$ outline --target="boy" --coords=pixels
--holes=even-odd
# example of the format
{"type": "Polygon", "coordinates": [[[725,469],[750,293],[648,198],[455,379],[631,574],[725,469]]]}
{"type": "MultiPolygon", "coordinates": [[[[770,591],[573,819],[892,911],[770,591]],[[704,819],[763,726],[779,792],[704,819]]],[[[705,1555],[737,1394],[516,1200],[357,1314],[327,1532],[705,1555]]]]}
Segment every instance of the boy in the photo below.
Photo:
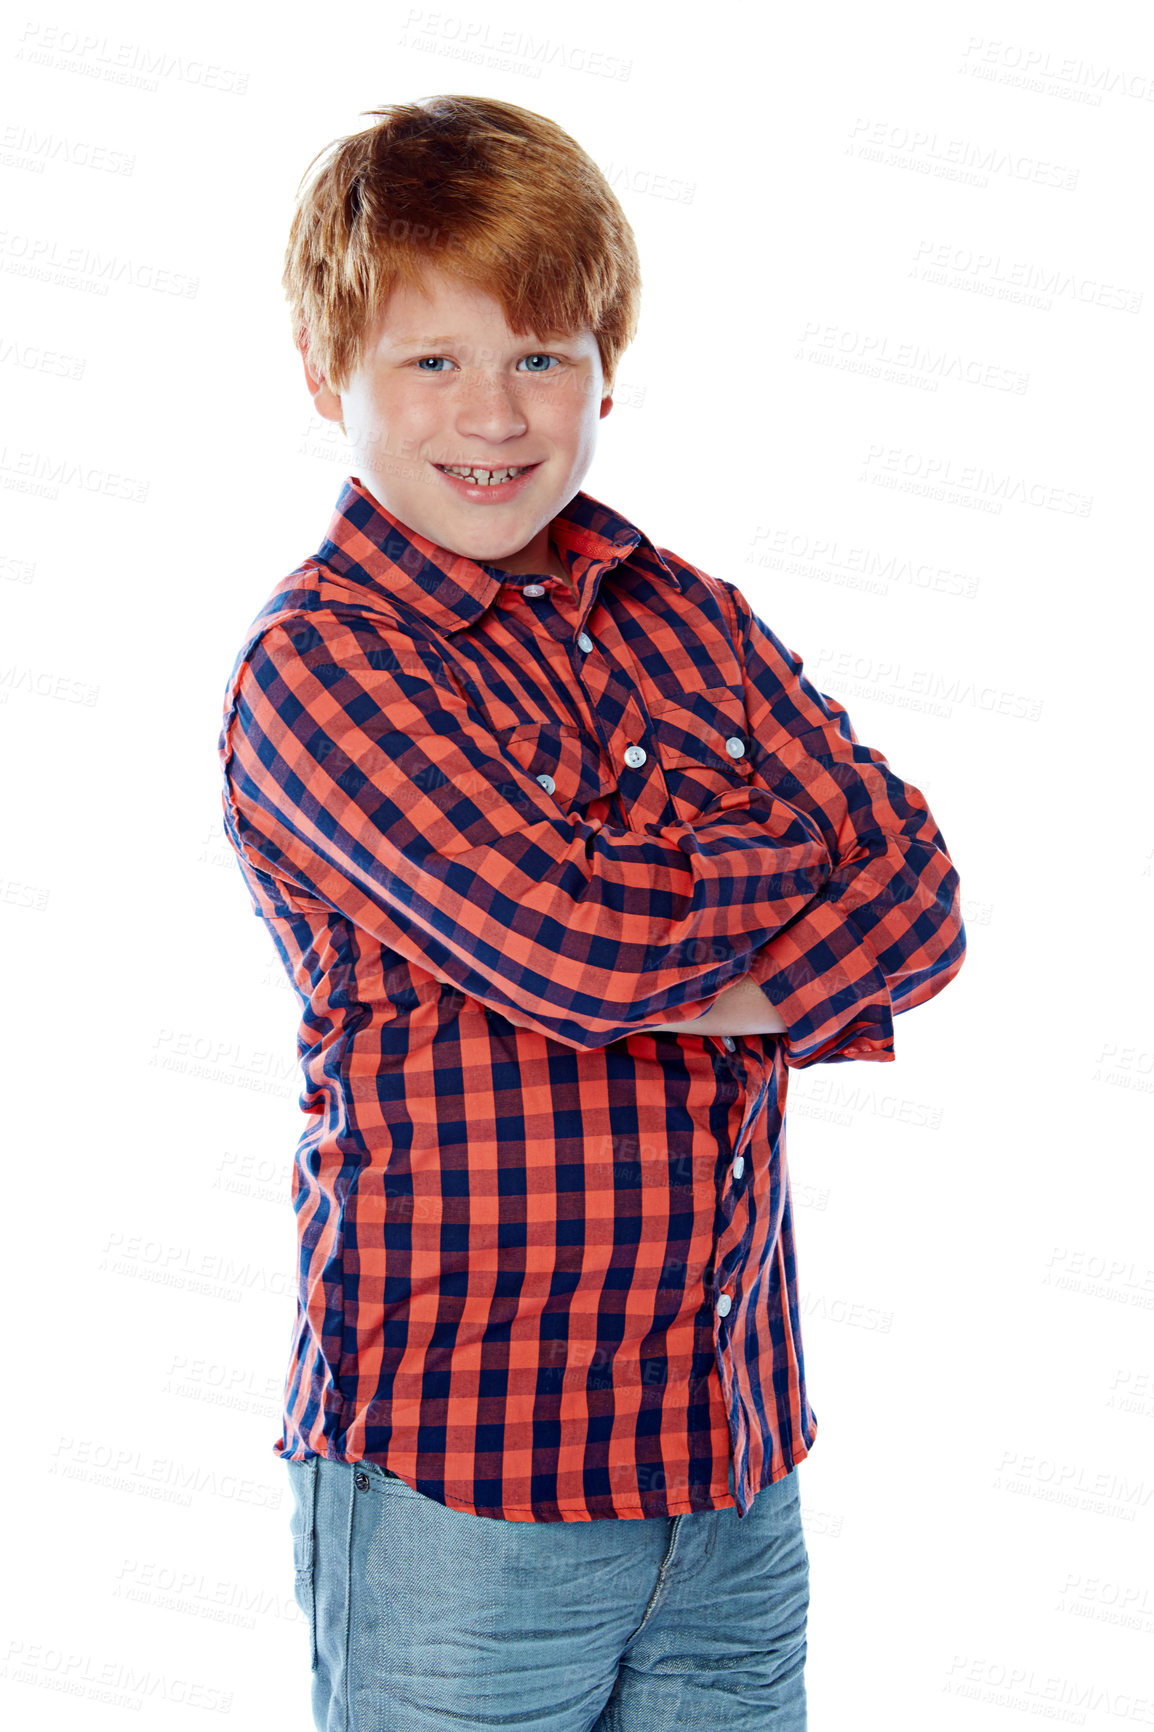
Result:
{"type": "Polygon", "coordinates": [[[922,795],[856,739],[842,706],[821,695],[734,585],[686,563],[581,487],[637,315],[640,278],[630,226],[596,166],[554,122],[506,103],[459,95],[372,111],[378,124],[334,145],[293,219],[283,279],[316,412],[342,425],[355,458],[320,549],[277,587],[254,620],[229,679],[220,744],[226,829],[251,896],[300,995],[305,1114],[291,1185],[299,1238],[299,1298],[278,1453],[292,1477],[296,1594],[309,1623],[315,1724],[367,1731],[513,1725],[563,1732],[651,1732],[666,1725],[803,1728],[808,1566],[795,1471],[817,1434],[805,1387],[784,1119],[788,1068],[893,1056],[893,1017],[941,991],[964,959],[958,876],[922,795]]]}

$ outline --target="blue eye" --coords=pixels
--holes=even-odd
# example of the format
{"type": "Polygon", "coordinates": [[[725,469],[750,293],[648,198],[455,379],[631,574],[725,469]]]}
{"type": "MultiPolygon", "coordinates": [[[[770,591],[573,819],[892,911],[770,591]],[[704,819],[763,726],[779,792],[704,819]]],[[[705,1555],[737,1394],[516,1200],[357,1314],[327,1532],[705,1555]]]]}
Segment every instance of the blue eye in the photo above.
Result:
{"type": "MultiPolygon", "coordinates": [[[[561,363],[558,357],[538,352],[522,358],[529,361],[540,361],[554,364],[543,367],[533,367],[528,370],[539,374],[556,369],[561,363]]],[[[447,362],[447,357],[441,356],[428,356],[418,358],[415,363],[417,370],[421,370],[440,373],[444,368],[437,366],[427,367],[426,363],[447,362]]]]}

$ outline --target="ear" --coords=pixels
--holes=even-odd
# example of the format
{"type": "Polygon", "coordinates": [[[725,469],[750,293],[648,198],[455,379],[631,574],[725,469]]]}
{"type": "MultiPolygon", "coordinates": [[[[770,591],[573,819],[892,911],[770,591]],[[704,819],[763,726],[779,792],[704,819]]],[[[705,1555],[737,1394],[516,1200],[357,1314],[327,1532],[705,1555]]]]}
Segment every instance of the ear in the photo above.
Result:
{"type": "Polygon", "coordinates": [[[303,331],[298,336],[298,346],[302,359],[306,383],[316,411],[322,417],[340,423],[343,415],[340,395],[332,390],[325,378],[313,371],[309,360],[307,332],[303,331]]]}
{"type": "Polygon", "coordinates": [[[611,394],[608,394],[602,398],[600,408],[600,418],[603,420],[613,407],[613,398],[611,394]]]}

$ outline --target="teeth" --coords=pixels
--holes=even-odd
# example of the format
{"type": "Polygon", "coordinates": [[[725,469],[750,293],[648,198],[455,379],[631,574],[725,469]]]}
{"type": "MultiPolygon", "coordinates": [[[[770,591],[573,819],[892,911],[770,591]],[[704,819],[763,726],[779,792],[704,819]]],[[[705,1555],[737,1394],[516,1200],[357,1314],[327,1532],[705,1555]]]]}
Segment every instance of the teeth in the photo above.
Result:
{"type": "Polygon", "coordinates": [[[489,485],[498,484],[523,473],[528,466],[520,468],[509,468],[494,470],[458,467],[446,465],[436,465],[445,472],[481,485],[489,485]]]}

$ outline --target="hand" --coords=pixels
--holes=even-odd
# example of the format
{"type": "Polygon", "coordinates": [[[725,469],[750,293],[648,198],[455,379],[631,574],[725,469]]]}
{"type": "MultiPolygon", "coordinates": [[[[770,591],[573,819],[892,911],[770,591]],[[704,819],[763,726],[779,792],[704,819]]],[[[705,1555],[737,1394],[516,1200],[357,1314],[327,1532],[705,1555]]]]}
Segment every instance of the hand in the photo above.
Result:
{"type": "Polygon", "coordinates": [[[661,1022],[645,1026],[631,1032],[664,1032],[727,1035],[733,1036],[769,1033],[788,1033],[788,1028],[777,1009],[758,985],[742,975],[724,988],[708,1011],[694,1020],[661,1022]]]}

